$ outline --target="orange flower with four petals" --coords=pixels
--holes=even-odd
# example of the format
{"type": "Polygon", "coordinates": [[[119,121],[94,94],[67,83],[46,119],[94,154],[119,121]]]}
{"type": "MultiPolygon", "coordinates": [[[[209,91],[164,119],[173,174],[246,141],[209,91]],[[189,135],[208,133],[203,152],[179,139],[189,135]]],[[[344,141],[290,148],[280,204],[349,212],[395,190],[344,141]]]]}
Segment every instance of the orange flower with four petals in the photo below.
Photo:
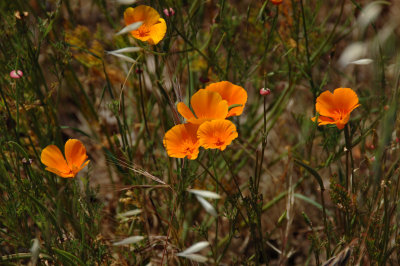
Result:
{"type": "Polygon", "coordinates": [[[130,7],[125,10],[124,15],[124,20],[126,25],[129,25],[138,22],[142,21],[143,23],[139,28],[131,32],[132,36],[135,38],[153,45],[157,44],[164,38],[167,28],[165,20],[161,18],[157,11],[149,6],[141,5],[134,8],[130,7]]]}
{"type": "Polygon", "coordinates": [[[65,157],[57,146],[53,145],[49,145],[42,151],[41,156],[41,162],[48,167],[45,169],[58,175],[65,178],[71,178],[75,177],[77,173],[83,169],[89,162],[88,157],[86,153],[86,149],[80,141],[76,139],[69,139],[65,144],[65,157]]]}
{"type": "Polygon", "coordinates": [[[225,119],[215,120],[204,122],[199,128],[197,132],[198,137],[200,142],[200,145],[206,149],[218,149],[222,151],[229,145],[230,145],[232,141],[238,137],[238,134],[236,130],[236,126],[230,121],[225,119]]]}
{"type": "MultiPolygon", "coordinates": [[[[360,106],[358,96],[352,89],[348,88],[337,88],[332,94],[329,90],[322,93],[317,97],[316,102],[316,110],[319,114],[318,119],[318,125],[335,124],[341,131],[348,122],[350,117],[350,113],[356,108],[360,106]]],[[[312,121],[316,121],[316,117],[312,117],[312,121]]]]}
{"type": "Polygon", "coordinates": [[[166,148],[168,156],[176,158],[182,158],[186,157],[189,159],[193,160],[197,158],[199,151],[200,144],[197,135],[197,131],[199,126],[195,124],[185,123],[187,124],[180,124],[173,127],[165,134],[164,138],[163,143],[166,148]]]}

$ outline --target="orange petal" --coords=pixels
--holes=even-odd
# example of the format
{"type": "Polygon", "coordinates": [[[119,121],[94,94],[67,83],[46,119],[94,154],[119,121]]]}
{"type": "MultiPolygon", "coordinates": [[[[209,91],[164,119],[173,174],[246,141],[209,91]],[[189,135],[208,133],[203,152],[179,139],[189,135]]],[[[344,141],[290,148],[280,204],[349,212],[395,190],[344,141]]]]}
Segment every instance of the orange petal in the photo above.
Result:
{"type": "Polygon", "coordinates": [[[160,16],[156,10],[149,6],[141,5],[134,8],[130,7],[125,10],[124,15],[124,19],[126,26],[135,22],[143,21],[143,24],[146,25],[150,26],[156,24],[160,18],[160,16]]]}
{"type": "MultiPolygon", "coordinates": [[[[336,123],[335,120],[331,119],[333,118],[322,116],[320,115],[318,118],[318,122],[319,124],[317,125],[322,126],[320,125],[334,124],[336,123]]],[[[315,120],[315,116],[313,120],[314,122],[315,120]]]]}
{"type": "Polygon", "coordinates": [[[44,149],[43,150],[41,154],[41,162],[48,167],[45,169],[60,176],[66,177],[68,177],[64,175],[70,175],[72,172],[60,150],[57,146],[53,145],[49,145],[44,149]]]}
{"type": "Polygon", "coordinates": [[[188,120],[196,117],[194,115],[192,112],[189,107],[185,106],[187,105],[182,102],[179,102],[177,106],[177,109],[180,114],[186,119],[188,120]]]}
{"type": "Polygon", "coordinates": [[[82,168],[83,163],[84,164],[88,157],[86,153],[86,149],[82,143],[82,142],[76,139],[70,139],[66,142],[65,147],[65,153],[66,159],[68,164],[75,174],[79,172],[82,168]]]}
{"type": "Polygon", "coordinates": [[[197,131],[198,127],[197,125],[186,123],[188,124],[183,124],[177,125],[172,128],[165,134],[163,142],[165,148],[166,148],[168,156],[178,158],[182,158],[186,157],[191,160],[193,160],[197,158],[199,151],[199,147],[200,145],[197,138],[197,131]]]}
{"type": "Polygon", "coordinates": [[[220,149],[222,152],[230,143],[239,136],[236,130],[236,127],[231,121],[223,119],[224,120],[214,120],[205,122],[201,124],[197,132],[198,137],[199,139],[200,145],[206,149],[220,149]]]}
{"type": "Polygon", "coordinates": [[[162,18],[160,18],[158,22],[150,27],[150,36],[148,42],[153,45],[158,44],[164,37],[166,33],[167,28],[165,20],[162,18]]]}
{"type": "Polygon", "coordinates": [[[59,170],[52,168],[47,167],[44,169],[50,172],[54,173],[59,176],[65,178],[71,178],[75,177],[76,174],[71,171],[67,173],[65,172],[60,172],[59,170]]]}
{"type": "Polygon", "coordinates": [[[247,101],[247,93],[245,89],[240,86],[235,85],[227,81],[223,81],[211,84],[204,89],[212,91],[217,92],[221,95],[222,99],[227,101],[229,106],[236,104],[239,104],[243,106],[232,108],[228,113],[227,117],[233,116],[237,116],[242,114],[244,107],[247,101]]]}
{"type": "Polygon", "coordinates": [[[188,122],[197,124],[201,124],[205,121],[216,119],[223,119],[227,117],[228,111],[228,105],[227,101],[223,100],[219,93],[203,89],[201,89],[192,96],[191,101],[192,107],[197,118],[197,119],[193,118],[188,120],[188,122]]]}
{"type": "Polygon", "coordinates": [[[333,94],[335,103],[337,108],[344,111],[349,113],[353,110],[359,106],[360,106],[358,97],[357,95],[352,89],[348,88],[338,88],[334,90],[333,94]]]}
{"type": "Polygon", "coordinates": [[[334,97],[332,93],[329,91],[325,91],[318,96],[316,100],[316,111],[322,116],[326,116],[330,117],[334,116],[334,114],[336,110],[336,102],[334,101],[334,97]]]}

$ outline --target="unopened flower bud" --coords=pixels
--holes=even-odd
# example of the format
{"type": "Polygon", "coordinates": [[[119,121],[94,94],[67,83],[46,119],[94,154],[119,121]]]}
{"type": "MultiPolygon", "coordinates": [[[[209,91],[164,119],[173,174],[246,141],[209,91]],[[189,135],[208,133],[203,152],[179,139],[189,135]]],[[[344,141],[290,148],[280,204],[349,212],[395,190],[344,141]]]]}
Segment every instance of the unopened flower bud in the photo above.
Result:
{"type": "Polygon", "coordinates": [[[265,96],[269,95],[271,92],[272,91],[268,88],[264,89],[266,88],[261,88],[260,91],[260,95],[265,96]]]}
{"type": "Polygon", "coordinates": [[[171,7],[169,8],[167,8],[163,10],[163,11],[165,15],[165,16],[169,17],[174,16],[175,12],[173,8],[171,7]]]}
{"type": "Polygon", "coordinates": [[[14,70],[10,72],[10,77],[14,79],[18,79],[22,77],[23,76],[23,72],[20,70],[14,70]]]}

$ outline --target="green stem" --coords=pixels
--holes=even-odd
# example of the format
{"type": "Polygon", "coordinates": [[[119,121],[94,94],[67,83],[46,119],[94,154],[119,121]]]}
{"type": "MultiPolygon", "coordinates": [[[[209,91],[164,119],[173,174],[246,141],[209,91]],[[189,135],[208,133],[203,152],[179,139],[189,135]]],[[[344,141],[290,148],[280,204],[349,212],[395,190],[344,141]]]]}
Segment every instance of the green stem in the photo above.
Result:
{"type": "Polygon", "coordinates": [[[304,11],[303,0],[300,0],[301,11],[302,17],[303,27],[305,40],[305,44],[307,61],[307,72],[309,80],[310,85],[314,96],[314,102],[317,96],[317,92],[313,81],[310,57],[309,46],[307,30],[306,24],[306,20],[304,11]]]}

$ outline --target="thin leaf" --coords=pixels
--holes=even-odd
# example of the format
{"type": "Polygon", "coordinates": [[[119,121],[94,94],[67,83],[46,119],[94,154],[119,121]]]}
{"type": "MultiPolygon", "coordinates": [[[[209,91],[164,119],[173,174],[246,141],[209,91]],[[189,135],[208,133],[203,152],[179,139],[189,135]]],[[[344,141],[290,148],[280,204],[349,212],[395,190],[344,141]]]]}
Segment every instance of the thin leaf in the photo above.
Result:
{"type": "Polygon", "coordinates": [[[197,254],[188,254],[190,255],[180,254],[178,252],[177,256],[183,257],[191,260],[194,261],[201,263],[206,263],[207,261],[207,257],[197,254]]]}
{"type": "Polygon", "coordinates": [[[132,236],[127,238],[126,238],[120,241],[113,243],[113,246],[117,246],[124,245],[133,244],[141,241],[145,238],[142,236],[132,236]]]}
{"type": "Polygon", "coordinates": [[[137,209],[129,211],[119,214],[118,215],[118,216],[125,217],[134,216],[139,214],[143,211],[140,209],[137,209]]]}
{"type": "Polygon", "coordinates": [[[189,189],[187,191],[196,195],[207,198],[216,199],[220,199],[221,197],[220,195],[214,192],[209,191],[205,190],[189,189]]]}
{"type": "Polygon", "coordinates": [[[321,189],[321,190],[325,190],[321,176],[319,175],[317,171],[308,165],[299,160],[295,160],[295,163],[301,166],[306,169],[309,173],[313,175],[319,184],[321,189]]]}
{"type": "Polygon", "coordinates": [[[189,249],[184,250],[184,251],[177,254],[179,256],[187,255],[195,253],[200,251],[210,245],[209,242],[205,241],[201,241],[201,242],[196,243],[188,248],[189,249]]]}
{"type": "Polygon", "coordinates": [[[138,52],[142,50],[142,48],[140,47],[125,47],[127,48],[122,48],[117,50],[109,51],[107,52],[110,53],[123,53],[138,52]]]}
{"type": "Polygon", "coordinates": [[[120,58],[125,61],[132,63],[134,63],[135,65],[136,61],[137,60],[135,60],[130,57],[120,54],[112,52],[106,52],[109,54],[120,58]]]}
{"type": "Polygon", "coordinates": [[[373,62],[373,60],[368,58],[364,58],[366,59],[361,59],[350,62],[349,64],[361,65],[365,65],[369,64],[373,62]]]}
{"type": "Polygon", "coordinates": [[[198,200],[205,210],[210,214],[215,217],[217,217],[217,213],[213,206],[206,200],[200,196],[198,196],[196,195],[197,200],[198,200]]]}
{"type": "Polygon", "coordinates": [[[84,266],[86,265],[83,261],[74,255],[66,251],[60,249],[54,248],[52,248],[55,253],[56,253],[61,257],[73,265],[77,265],[78,264],[84,266]]]}
{"type": "Polygon", "coordinates": [[[121,35],[135,30],[139,28],[143,23],[143,21],[138,21],[140,22],[136,22],[128,25],[122,29],[117,33],[115,34],[117,35],[121,35]]]}

